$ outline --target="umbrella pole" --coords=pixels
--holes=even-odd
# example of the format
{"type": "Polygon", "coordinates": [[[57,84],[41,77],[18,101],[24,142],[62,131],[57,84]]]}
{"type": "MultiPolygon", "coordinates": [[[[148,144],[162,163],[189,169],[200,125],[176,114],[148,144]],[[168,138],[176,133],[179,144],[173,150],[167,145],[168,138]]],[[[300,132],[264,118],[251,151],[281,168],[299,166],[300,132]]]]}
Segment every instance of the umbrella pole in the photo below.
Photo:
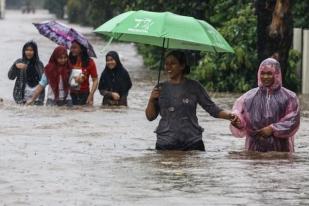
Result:
{"type": "Polygon", "coordinates": [[[159,85],[160,81],[161,71],[163,68],[163,62],[165,51],[165,46],[164,48],[165,44],[165,39],[164,37],[163,42],[161,54],[160,64],[159,69],[158,75],[157,86],[159,85]]]}

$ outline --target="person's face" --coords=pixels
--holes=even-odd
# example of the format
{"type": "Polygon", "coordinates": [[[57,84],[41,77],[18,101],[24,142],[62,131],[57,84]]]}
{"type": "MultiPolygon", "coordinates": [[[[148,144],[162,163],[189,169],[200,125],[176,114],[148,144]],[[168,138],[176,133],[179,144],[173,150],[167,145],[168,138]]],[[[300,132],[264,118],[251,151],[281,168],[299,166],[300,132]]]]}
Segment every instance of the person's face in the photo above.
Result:
{"type": "Polygon", "coordinates": [[[73,42],[70,48],[70,50],[73,56],[79,56],[81,53],[81,48],[79,44],[75,42],[73,42]]]}
{"type": "Polygon", "coordinates": [[[106,61],[107,68],[112,69],[113,69],[117,66],[117,62],[110,56],[107,56],[106,61]]]}
{"type": "Polygon", "coordinates": [[[67,55],[65,54],[63,54],[57,58],[57,63],[60,65],[65,65],[67,63],[68,59],[67,55]]]}
{"type": "Polygon", "coordinates": [[[32,47],[27,47],[25,51],[25,55],[28,60],[32,59],[34,56],[34,51],[32,47]]]}
{"type": "Polygon", "coordinates": [[[181,65],[177,58],[171,55],[171,56],[166,57],[165,62],[165,70],[167,73],[170,79],[173,79],[179,77],[181,75],[183,75],[184,67],[184,65],[181,65]]]}
{"type": "Polygon", "coordinates": [[[262,71],[261,74],[261,80],[262,84],[266,87],[269,87],[273,85],[274,81],[274,76],[272,72],[270,71],[262,71]]]}

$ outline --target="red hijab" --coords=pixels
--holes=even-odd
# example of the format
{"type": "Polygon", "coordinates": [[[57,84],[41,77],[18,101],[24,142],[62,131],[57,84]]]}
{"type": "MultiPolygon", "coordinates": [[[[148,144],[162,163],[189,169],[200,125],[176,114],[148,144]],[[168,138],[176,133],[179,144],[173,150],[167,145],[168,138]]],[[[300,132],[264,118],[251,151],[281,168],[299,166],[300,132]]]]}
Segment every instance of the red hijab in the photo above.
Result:
{"type": "Polygon", "coordinates": [[[68,61],[63,65],[59,65],[57,61],[57,59],[64,55],[68,56],[66,48],[62,46],[57,46],[59,47],[56,47],[51,56],[48,64],[46,65],[45,70],[45,75],[47,76],[48,82],[51,87],[53,91],[55,96],[55,100],[58,100],[59,96],[59,88],[60,76],[62,77],[63,87],[66,97],[69,91],[69,80],[70,74],[72,69],[70,64],[69,63],[69,58],[68,61]]]}

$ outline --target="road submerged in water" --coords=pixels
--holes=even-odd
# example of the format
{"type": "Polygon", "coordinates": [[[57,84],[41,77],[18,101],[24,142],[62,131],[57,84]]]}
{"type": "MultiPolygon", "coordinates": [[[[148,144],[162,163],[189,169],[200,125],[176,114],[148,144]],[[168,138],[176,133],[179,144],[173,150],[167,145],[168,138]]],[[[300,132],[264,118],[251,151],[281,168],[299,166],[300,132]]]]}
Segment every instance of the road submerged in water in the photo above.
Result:
{"type": "MultiPolygon", "coordinates": [[[[155,73],[144,68],[142,58],[137,52],[133,44],[121,43],[112,43],[108,49],[120,52],[122,62],[129,71],[134,84],[129,97],[129,108],[103,109],[100,106],[102,98],[97,91],[95,95],[95,106],[91,108],[79,108],[69,109],[54,107],[32,107],[18,106],[13,102],[12,93],[14,82],[7,79],[7,72],[12,63],[21,55],[21,48],[26,41],[32,39],[38,42],[41,60],[46,63],[56,44],[41,36],[30,23],[43,21],[52,18],[46,11],[39,11],[35,14],[23,15],[18,11],[7,11],[5,20],[1,20],[0,53],[1,70],[0,77],[0,97],[4,99],[0,104],[0,205],[88,205],[211,205],[309,205],[309,178],[308,173],[309,159],[308,155],[309,147],[309,98],[302,98],[302,113],[301,126],[296,138],[295,154],[277,153],[249,153],[244,151],[244,139],[238,139],[231,136],[228,122],[212,118],[199,107],[198,115],[201,126],[205,128],[204,139],[207,152],[158,152],[154,150],[156,138],[153,132],[159,121],[148,122],[143,114],[150,91],[155,83],[155,73]]],[[[72,25],[90,38],[98,55],[97,64],[100,73],[104,67],[104,54],[100,52],[106,43],[99,38],[93,36],[91,29],[72,25]]],[[[213,94],[213,100],[225,109],[230,109],[235,99],[235,95],[213,94]]]]}

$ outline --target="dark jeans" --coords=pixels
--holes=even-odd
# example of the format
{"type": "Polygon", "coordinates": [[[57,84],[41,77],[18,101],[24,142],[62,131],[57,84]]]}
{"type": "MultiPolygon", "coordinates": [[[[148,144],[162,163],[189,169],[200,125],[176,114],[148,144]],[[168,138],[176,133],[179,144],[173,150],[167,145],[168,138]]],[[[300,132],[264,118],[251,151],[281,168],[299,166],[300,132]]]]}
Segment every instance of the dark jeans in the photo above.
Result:
{"type": "Polygon", "coordinates": [[[87,99],[89,95],[89,92],[81,92],[77,93],[71,93],[71,96],[73,105],[86,105],[87,99]]]}
{"type": "Polygon", "coordinates": [[[201,140],[188,146],[184,147],[180,145],[164,145],[164,146],[156,144],[156,149],[159,150],[174,150],[189,151],[194,150],[205,151],[205,147],[203,141],[201,140]]]}

